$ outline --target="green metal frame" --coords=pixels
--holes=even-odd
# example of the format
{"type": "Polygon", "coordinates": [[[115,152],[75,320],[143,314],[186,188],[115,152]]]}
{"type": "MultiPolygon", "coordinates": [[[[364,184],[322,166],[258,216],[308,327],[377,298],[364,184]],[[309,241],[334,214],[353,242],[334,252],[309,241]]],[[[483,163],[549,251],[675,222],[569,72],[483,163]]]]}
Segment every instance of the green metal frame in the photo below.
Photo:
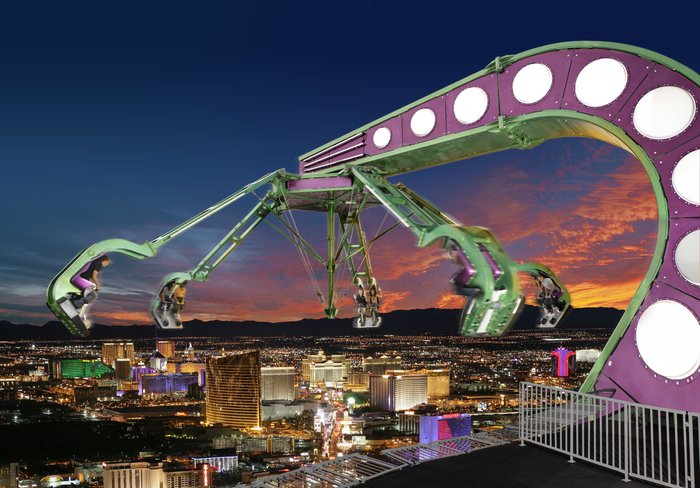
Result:
{"type": "Polygon", "coordinates": [[[111,253],[120,253],[139,260],[154,257],[160,248],[174,238],[188,230],[259,188],[267,184],[276,183],[275,187],[280,188],[280,182],[284,182],[286,174],[284,170],[277,170],[247,185],[231,195],[206,209],[190,219],[151,241],[139,244],[123,239],[109,239],[98,242],[85,249],[71,260],[51,281],[47,290],[47,305],[54,314],[67,328],[73,334],[79,336],[89,336],[89,324],[86,324],[86,330],[77,327],[59,305],[59,300],[72,294],[78,295],[81,291],[70,281],[84,266],[101,255],[111,253]]]}
{"type": "MultiPolygon", "coordinates": [[[[423,248],[439,241],[445,249],[451,242],[459,246],[476,270],[468,285],[481,290],[465,306],[460,325],[460,334],[465,335],[502,335],[512,326],[524,302],[520,290],[518,272],[545,271],[558,282],[562,283],[550,269],[538,263],[518,264],[510,260],[492,233],[485,228],[462,225],[439,210],[433,205],[400,183],[393,186],[387,179],[364,168],[357,167],[352,170],[354,177],[406,227],[418,237],[418,246],[423,248]],[[487,259],[487,252],[501,271],[500,276],[496,276],[487,259]]],[[[562,286],[567,302],[571,304],[569,292],[562,286]]]]}

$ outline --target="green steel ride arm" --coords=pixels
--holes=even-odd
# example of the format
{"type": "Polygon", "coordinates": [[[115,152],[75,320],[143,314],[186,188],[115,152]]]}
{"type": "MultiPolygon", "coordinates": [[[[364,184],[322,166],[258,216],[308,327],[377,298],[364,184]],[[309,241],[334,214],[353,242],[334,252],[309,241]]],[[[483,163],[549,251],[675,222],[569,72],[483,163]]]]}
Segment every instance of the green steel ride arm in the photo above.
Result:
{"type": "Polygon", "coordinates": [[[89,335],[89,327],[79,328],[68,316],[59,304],[59,300],[81,291],[70,281],[83,267],[96,258],[101,255],[112,253],[124,254],[135,259],[145,259],[155,256],[159,248],[166,244],[172,239],[200,223],[241,198],[252,193],[257,189],[267,184],[278,186],[285,180],[285,170],[277,170],[247,185],[231,195],[201,212],[190,219],[153,240],[139,244],[123,239],[109,239],[98,242],[85,249],[71,260],[51,281],[47,290],[47,305],[54,314],[67,328],[72,334],[85,337],[89,335]]]}
{"type": "Polygon", "coordinates": [[[484,228],[462,226],[438,210],[432,205],[402,185],[393,185],[381,176],[358,168],[353,168],[354,177],[403,224],[418,237],[418,247],[426,247],[437,241],[442,241],[443,247],[447,247],[451,242],[462,250],[476,271],[467,284],[479,291],[466,305],[460,326],[460,333],[464,335],[501,335],[506,332],[516,318],[522,304],[522,300],[515,263],[510,261],[493,235],[484,228]],[[498,277],[489,261],[489,255],[500,271],[498,277]]]}
{"type": "Polygon", "coordinates": [[[219,267],[235,249],[237,249],[256,227],[272,212],[277,212],[275,201],[271,201],[272,191],[259,201],[252,210],[227,233],[207,254],[201,261],[190,270],[185,272],[175,272],[167,274],[161,281],[160,285],[151,303],[151,314],[160,328],[182,328],[178,318],[177,327],[164,327],[164,321],[158,316],[161,309],[161,294],[168,283],[174,281],[181,286],[185,286],[187,282],[192,280],[202,282],[206,281],[210,273],[219,267]]]}

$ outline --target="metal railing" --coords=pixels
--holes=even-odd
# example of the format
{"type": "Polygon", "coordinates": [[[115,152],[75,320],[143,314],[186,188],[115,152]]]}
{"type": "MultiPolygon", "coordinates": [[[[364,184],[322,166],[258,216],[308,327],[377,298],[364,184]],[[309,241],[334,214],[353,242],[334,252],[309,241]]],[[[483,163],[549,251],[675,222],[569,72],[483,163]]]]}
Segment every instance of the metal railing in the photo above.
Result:
{"type": "Polygon", "coordinates": [[[568,455],[571,461],[581,459],[621,473],[626,481],[633,478],[665,486],[688,488],[695,487],[695,474],[698,470],[698,429],[700,418],[699,414],[656,407],[546,386],[522,382],[520,386],[520,404],[519,427],[521,446],[526,442],[542,446],[568,455]]]}

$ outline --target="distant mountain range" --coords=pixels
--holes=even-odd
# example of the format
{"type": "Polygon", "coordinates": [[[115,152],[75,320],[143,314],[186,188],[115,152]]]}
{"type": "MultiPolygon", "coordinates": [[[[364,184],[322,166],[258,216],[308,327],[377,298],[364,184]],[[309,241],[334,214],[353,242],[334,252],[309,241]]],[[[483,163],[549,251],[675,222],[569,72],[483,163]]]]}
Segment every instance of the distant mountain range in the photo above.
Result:
{"type": "MultiPolygon", "coordinates": [[[[251,336],[255,337],[298,336],[409,335],[458,335],[458,326],[461,310],[455,309],[422,309],[418,310],[398,310],[384,314],[382,326],[377,329],[354,330],[351,318],[330,319],[304,319],[299,321],[274,323],[247,321],[238,322],[226,321],[207,321],[194,320],[184,323],[184,330],[168,331],[158,331],[158,337],[228,337],[251,336]]],[[[559,326],[559,330],[571,330],[600,328],[613,329],[624,312],[613,308],[574,308],[559,326]]],[[[55,320],[40,326],[12,324],[6,321],[0,321],[0,340],[64,340],[72,337],[63,325],[55,320]]],[[[91,339],[147,339],[154,337],[154,326],[144,325],[122,326],[109,326],[97,324],[91,329],[91,339]]],[[[527,305],[513,326],[513,330],[534,329],[539,312],[536,307],[527,305]]]]}

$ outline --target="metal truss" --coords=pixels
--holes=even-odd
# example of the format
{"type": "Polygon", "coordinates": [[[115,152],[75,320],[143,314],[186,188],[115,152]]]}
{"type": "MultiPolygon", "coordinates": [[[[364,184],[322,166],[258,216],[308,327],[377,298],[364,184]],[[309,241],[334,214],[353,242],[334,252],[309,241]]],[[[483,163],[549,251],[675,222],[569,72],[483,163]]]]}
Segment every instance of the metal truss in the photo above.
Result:
{"type": "Polygon", "coordinates": [[[404,465],[416,465],[425,462],[460,455],[472,452],[476,450],[508,444],[509,443],[494,435],[484,432],[425,444],[420,444],[385,450],[381,453],[394,461],[404,465]]]}
{"type": "Polygon", "coordinates": [[[263,478],[254,482],[250,486],[254,488],[291,488],[312,487],[335,488],[354,486],[372,479],[400,469],[403,467],[377,459],[358,454],[352,454],[348,456],[301,468],[297,470],[282,474],[263,478]]]}

